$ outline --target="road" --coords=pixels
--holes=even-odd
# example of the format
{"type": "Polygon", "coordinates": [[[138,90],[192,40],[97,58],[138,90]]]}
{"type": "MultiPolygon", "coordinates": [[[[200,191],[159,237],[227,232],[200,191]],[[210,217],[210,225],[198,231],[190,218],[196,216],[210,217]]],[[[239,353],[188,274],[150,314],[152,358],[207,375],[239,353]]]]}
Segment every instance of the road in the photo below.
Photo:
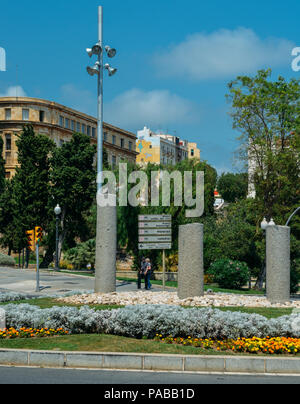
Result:
{"type": "MultiPolygon", "coordinates": [[[[0,291],[4,292],[11,291],[25,293],[35,296],[51,295],[56,294],[61,295],[67,292],[81,290],[94,291],[94,277],[82,276],[61,273],[57,273],[49,271],[40,271],[40,283],[41,289],[40,293],[35,293],[36,285],[36,272],[33,270],[27,270],[7,268],[0,268],[0,291]]],[[[124,292],[137,290],[137,287],[135,283],[117,281],[116,287],[117,291],[124,292]]],[[[153,292],[161,291],[161,288],[155,286],[150,290],[153,292]]]]}
{"type": "Polygon", "coordinates": [[[300,376],[277,376],[247,375],[231,375],[201,374],[191,373],[187,374],[179,373],[155,372],[117,371],[93,370],[63,369],[44,369],[36,368],[4,367],[0,367],[0,384],[90,384],[113,385],[118,384],[161,385],[172,385],[193,384],[195,385],[208,384],[300,384],[300,376]]]}

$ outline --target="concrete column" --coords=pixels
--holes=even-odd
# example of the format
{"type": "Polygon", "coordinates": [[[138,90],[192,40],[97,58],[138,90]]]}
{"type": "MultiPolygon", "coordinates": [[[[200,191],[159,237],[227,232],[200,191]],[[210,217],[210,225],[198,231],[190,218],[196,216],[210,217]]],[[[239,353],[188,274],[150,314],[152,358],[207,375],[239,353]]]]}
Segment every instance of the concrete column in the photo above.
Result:
{"type": "Polygon", "coordinates": [[[6,314],[5,310],[0,308],[0,330],[4,330],[6,327],[6,314]]]}
{"type": "Polygon", "coordinates": [[[266,279],[267,299],[272,303],[283,303],[290,300],[290,228],[285,226],[268,226],[266,230],[266,279]]]}
{"type": "Polygon", "coordinates": [[[116,206],[106,206],[104,207],[98,206],[97,219],[96,257],[95,270],[95,293],[110,293],[116,291],[116,260],[117,238],[117,210],[116,206]]]}
{"type": "Polygon", "coordinates": [[[179,226],[179,250],[178,273],[178,296],[181,300],[189,297],[202,296],[204,295],[204,274],[203,251],[203,225],[198,223],[183,225],[179,226]]]}

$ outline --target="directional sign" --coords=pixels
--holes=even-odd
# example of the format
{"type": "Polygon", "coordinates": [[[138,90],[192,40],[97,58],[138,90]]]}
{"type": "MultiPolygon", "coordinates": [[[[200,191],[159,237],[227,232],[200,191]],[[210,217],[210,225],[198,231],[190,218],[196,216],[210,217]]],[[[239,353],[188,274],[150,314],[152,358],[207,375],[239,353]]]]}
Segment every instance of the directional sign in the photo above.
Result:
{"type": "Polygon", "coordinates": [[[139,215],[139,246],[138,246],[140,250],[154,250],[159,249],[163,250],[172,248],[172,215],[139,215]]]}
{"type": "Polygon", "coordinates": [[[143,228],[148,229],[152,228],[156,229],[161,228],[171,228],[172,226],[172,222],[139,222],[139,228],[143,228]]]}
{"type": "Polygon", "coordinates": [[[170,228],[166,229],[164,228],[148,229],[140,228],[139,231],[139,235],[171,235],[172,233],[172,229],[170,228]]]}
{"type": "Polygon", "coordinates": [[[162,250],[171,249],[172,247],[171,243],[140,243],[138,247],[139,247],[139,250],[162,250]]]}
{"type": "Polygon", "coordinates": [[[140,236],[139,238],[139,242],[142,243],[153,242],[157,243],[164,242],[162,243],[172,242],[172,237],[170,236],[140,236]]]}
{"type": "Polygon", "coordinates": [[[170,221],[172,220],[172,216],[170,215],[139,215],[139,221],[143,222],[146,221],[170,221]]]}

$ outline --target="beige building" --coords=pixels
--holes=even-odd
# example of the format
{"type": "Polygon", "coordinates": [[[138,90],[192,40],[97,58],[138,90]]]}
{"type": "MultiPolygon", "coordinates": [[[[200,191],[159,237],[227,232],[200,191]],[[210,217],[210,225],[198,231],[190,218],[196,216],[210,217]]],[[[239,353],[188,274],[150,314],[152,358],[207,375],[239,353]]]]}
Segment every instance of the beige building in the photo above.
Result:
{"type": "MultiPolygon", "coordinates": [[[[96,118],[64,106],[54,102],[34,98],[20,97],[0,97],[0,134],[4,142],[4,148],[3,152],[6,163],[6,174],[7,178],[13,177],[17,163],[17,159],[16,134],[20,133],[25,124],[29,124],[33,126],[35,132],[47,135],[59,146],[71,139],[73,132],[79,132],[90,136],[92,143],[97,144],[97,122],[96,118]]],[[[104,135],[104,146],[107,151],[109,163],[115,165],[122,160],[126,160],[135,163],[137,154],[136,149],[136,135],[128,131],[116,127],[106,123],[103,124],[104,135]]]]}

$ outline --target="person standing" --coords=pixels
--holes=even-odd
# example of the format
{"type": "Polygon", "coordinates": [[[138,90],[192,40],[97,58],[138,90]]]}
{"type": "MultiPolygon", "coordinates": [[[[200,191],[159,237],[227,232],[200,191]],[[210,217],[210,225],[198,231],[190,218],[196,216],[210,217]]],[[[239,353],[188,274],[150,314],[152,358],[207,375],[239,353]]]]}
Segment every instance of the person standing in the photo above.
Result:
{"type": "Polygon", "coordinates": [[[152,287],[150,280],[151,278],[152,267],[151,262],[149,258],[146,259],[145,268],[145,273],[144,271],[145,277],[145,288],[146,290],[150,290],[152,287]]]}
{"type": "Polygon", "coordinates": [[[138,273],[138,286],[137,284],[138,289],[141,289],[141,283],[143,278],[145,278],[145,286],[146,286],[145,269],[146,264],[146,260],[145,257],[142,257],[141,263],[140,266],[138,273]]]}

